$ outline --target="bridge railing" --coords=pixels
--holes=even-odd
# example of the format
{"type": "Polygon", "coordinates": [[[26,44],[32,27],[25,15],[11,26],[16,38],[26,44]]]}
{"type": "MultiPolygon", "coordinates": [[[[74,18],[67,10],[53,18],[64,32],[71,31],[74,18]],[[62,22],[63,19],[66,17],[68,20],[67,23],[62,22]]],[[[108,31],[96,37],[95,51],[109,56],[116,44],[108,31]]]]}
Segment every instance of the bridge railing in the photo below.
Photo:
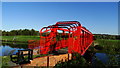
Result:
{"type": "Polygon", "coordinates": [[[30,47],[34,47],[33,48],[37,46],[41,47],[40,48],[40,54],[46,54],[50,52],[57,51],[59,49],[66,47],[68,47],[68,53],[72,53],[77,52],[82,55],[83,55],[92,43],[93,41],[93,36],[91,32],[84,27],[82,27],[82,26],[79,22],[75,21],[66,21],[64,22],[58,22],[54,25],[49,26],[47,27],[43,27],[40,31],[40,38],[39,43],[35,42],[34,43],[30,45],[30,47]],[[63,35],[68,35],[68,38],[64,38],[66,37],[63,35]],[[59,36],[59,40],[58,38],[59,36]],[[59,32],[60,31],[62,32],[59,32]]]}

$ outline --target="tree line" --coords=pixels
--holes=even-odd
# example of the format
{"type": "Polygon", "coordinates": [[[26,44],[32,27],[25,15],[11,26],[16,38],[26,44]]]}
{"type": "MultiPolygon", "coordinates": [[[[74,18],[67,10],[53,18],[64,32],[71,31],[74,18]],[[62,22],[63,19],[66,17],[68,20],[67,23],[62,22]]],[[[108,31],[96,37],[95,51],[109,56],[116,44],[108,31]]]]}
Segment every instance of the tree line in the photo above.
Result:
{"type": "Polygon", "coordinates": [[[5,36],[12,36],[23,35],[27,35],[34,36],[39,35],[39,31],[33,30],[35,29],[28,30],[30,29],[21,29],[17,30],[13,30],[9,31],[2,30],[4,31],[0,30],[0,31],[2,34],[0,35],[5,36]]]}
{"type": "Polygon", "coordinates": [[[94,34],[94,38],[97,39],[107,39],[116,40],[120,40],[120,35],[115,35],[103,34],[94,34]]]}
{"type": "MultiPolygon", "coordinates": [[[[28,36],[26,35],[35,36],[39,36],[39,31],[37,31],[33,29],[21,29],[17,30],[12,30],[10,31],[0,30],[0,35],[5,36],[14,36],[21,35],[25,35],[28,36]]],[[[120,35],[116,35],[102,34],[94,34],[94,38],[97,39],[107,39],[120,40],[120,35]]]]}

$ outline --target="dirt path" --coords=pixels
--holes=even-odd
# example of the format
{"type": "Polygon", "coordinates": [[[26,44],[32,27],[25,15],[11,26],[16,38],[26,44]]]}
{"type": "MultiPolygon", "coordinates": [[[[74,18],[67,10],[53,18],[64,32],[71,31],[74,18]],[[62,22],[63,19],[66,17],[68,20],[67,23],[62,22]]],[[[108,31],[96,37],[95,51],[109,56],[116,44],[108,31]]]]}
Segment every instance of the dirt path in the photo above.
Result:
{"type": "Polygon", "coordinates": [[[42,57],[39,57],[32,60],[30,64],[24,64],[20,66],[17,67],[27,68],[31,66],[31,67],[36,66],[54,66],[58,63],[60,62],[64,62],[70,60],[71,60],[72,55],[70,54],[63,54],[59,55],[54,55],[42,57]]]}

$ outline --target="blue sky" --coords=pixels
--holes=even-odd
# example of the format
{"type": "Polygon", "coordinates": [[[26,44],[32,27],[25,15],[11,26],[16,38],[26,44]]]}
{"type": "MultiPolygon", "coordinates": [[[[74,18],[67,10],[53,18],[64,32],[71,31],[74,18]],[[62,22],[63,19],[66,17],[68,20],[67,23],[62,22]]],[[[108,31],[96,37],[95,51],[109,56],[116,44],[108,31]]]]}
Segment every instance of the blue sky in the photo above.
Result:
{"type": "Polygon", "coordinates": [[[120,0],[1,0],[4,2],[118,2],[120,0]]]}
{"type": "Polygon", "coordinates": [[[42,27],[47,26],[53,24],[54,24],[58,21],[79,21],[79,22],[93,33],[108,34],[118,34],[118,3],[116,2],[3,2],[2,5],[2,28],[3,30],[7,30],[20,29],[34,29],[39,31],[42,27]]]}

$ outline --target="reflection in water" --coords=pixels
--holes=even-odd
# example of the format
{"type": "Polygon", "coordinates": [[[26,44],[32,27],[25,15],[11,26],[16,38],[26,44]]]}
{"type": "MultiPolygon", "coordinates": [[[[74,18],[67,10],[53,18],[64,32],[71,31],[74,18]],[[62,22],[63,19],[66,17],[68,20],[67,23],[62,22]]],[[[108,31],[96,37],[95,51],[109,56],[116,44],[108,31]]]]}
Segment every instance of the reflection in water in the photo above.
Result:
{"type": "Polygon", "coordinates": [[[1,53],[3,54],[0,54],[0,56],[5,56],[13,54],[16,54],[18,50],[23,50],[28,48],[27,44],[18,44],[6,43],[2,43],[2,45],[0,45],[0,47],[2,51],[1,53]]]}
{"type": "Polygon", "coordinates": [[[87,63],[89,63],[89,64],[93,66],[91,67],[95,67],[95,68],[99,66],[101,67],[114,66],[119,66],[120,64],[120,55],[112,55],[104,53],[96,53],[92,51],[87,51],[84,55],[83,57],[86,59],[87,63]]]}
{"type": "MultiPolygon", "coordinates": [[[[87,63],[89,63],[91,67],[92,66],[94,68],[101,67],[105,67],[114,66],[118,66],[116,67],[120,66],[120,56],[119,52],[114,50],[114,48],[117,48],[115,47],[113,48],[112,44],[111,47],[107,47],[107,50],[105,46],[103,49],[98,49],[94,48],[94,49],[89,48],[89,50],[87,50],[83,57],[86,59],[87,63]]],[[[100,44],[99,46],[101,47],[100,44]]],[[[107,44],[106,46],[108,46],[107,44]]]]}
{"type": "Polygon", "coordinates": [[[112,55],[104,53],[97,53],[93,56],[92,61],[93,68],[94,67],[100,66],[103,67],[116,66],[118,67],[120,64],[120,55],[112,55]]]}
{"type": "Polygon", "coordinates": [[[99,65],[106,67],[115,66],[119,67],[120,65],[120,41],[118,40],[98,40],[96,41],[100,44],[98,45],[104,48],[101,50],[95,50],[96,54],[93,56],[92,63],[95,67],[97,66],[101,66],[99,65]]]}
{"type": "Polygon", "coordinates": [[[96,53],[95,55],[98,59],[102,61],[102,63],[106,64],[109,58],[107,55],[108,54],[102,53],[96,53]]]}

